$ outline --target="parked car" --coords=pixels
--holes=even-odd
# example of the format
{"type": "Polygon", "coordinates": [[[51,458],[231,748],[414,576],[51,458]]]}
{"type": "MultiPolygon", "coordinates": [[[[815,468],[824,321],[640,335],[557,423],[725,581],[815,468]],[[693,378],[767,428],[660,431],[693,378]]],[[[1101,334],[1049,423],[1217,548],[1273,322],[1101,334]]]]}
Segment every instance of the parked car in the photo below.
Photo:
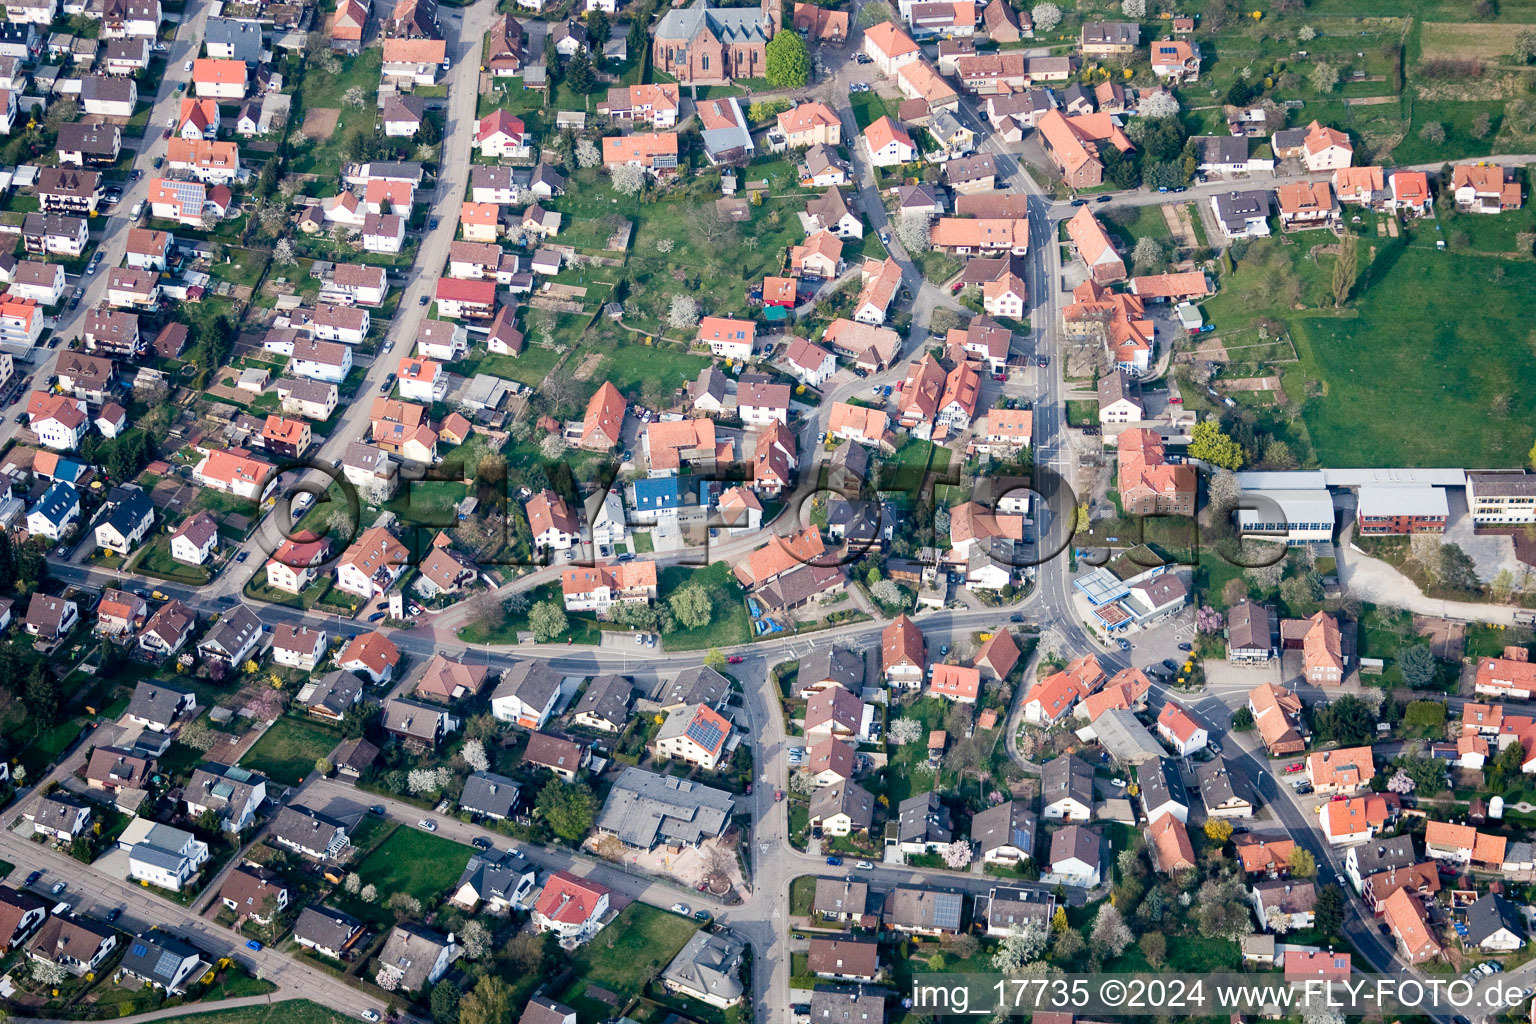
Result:
{"type": "Polygon", "coordinates": [[[727,658],[727,664],[740,664],[744,662],[744,656],[738,655],[732,655],[727,658]]]}
{"type": "Polygon", "coordinates": [[[245,947],[253,951],[259,951],[263,948],[261,943],[257,940],[251,939],[245,943],[245,947]]]}
{"type": "Polygon", "coordinates": [[[672,912],[685,916],[690,916],[692,912],[688,905],[680,903],[674,903],[671,907],[672,912]]]}
{"type": "Polygon", "coordinates": [[[367,1009],[361,1012],[361,1018],[366,1021],[373,1022],[378,1022],[380,1019],[378,1012],[372,1009],[367,1009]]]}
{"type": "Polygon", "coordinates": [[[1291,774],[1303,771],[1305,768],[1304,762],[1295,762],[1286,766],[1284,770],[1285,774],[1291,774]]]}
{"type": "Polygon", "coordinates": [[[419,297],[418,306],[424,306],[428,305],[430,301],[430,297],[427,295],[423,295],[419,297]]]}
{"type": "Polygon", "coordinates": [[[420,819],[417,823],[419,827],[428,832],[435,832],[437,827],[434,821],[427,819],[420,819]]]}
{"type": "Polygon", "coordinates": [[[56,896],[64,891],[67,887],[67,883],[63,881],[58,881],[50,889],[50,893],[56,896]]]}
{"type": "Polygon", "coordinates": [[[837,856],[828,856],[825,860],[826,866],[841,866],[843,862],[841,857],[837,856]]]}
{"type": "Polygon", "coordinates": [[[1104,203],[1112,201],[1114,197],[1112,195],[1106,194],[1098,197],[1094,200],[1098,203],[1104,203]]]}
{"type": "Polygon", "coordinates": [[[26,877],[23,883],[24,887],[29,887],[36,883],[44,873],[40,870],[32,870],[26,877]]]}
{"type": "Polygon", "coordinates": [[[862,870],[872,870],[874,866],[873,863],[867,860],[861,860],[856,863],[856,867],[862,870]]]}
{"type": "Polygon", "coordinates": [[[1188,652],[1192,652],[1192,645],[1189,643],[1181,643],[1177,645],[1177,646],[1180,651],[1188,652]]]}
{"type": "Polygon", "coordinates": [[[774,798],[775,802],[782,802],[784,795],[783,790],[776,789],[775,791],[774,798]]]}
{"type": "Polygon", "coordinates": [[[483,851],[489,850],[492,845],[490,840],[482,836],[477,836],[472,841],[471,845],[476,849],[483,851]]]}
{"type": "Polygon", "coordinates": [[[700,910],[693,914],[694,919],[702,923],[707,923],[712,920],[712,916],[708,911],[700,910]]]}
{"type": "Polygon", "coordinates": [[[107,913],[105,920],[109,923],[115,922],[122,915],[124,907],[115,907],[107,913]]]}
{"type": "Polygon", "coordinates": [[[385,611],[378,611],[369,616],[367,621],[371,623],[379,621],[385,617],[386,613],[385,611]]]}
{"type": "Polygon", "coordinates": [[[1163,666],[1171,672],[1176,673],[1179,669],[1179,664],[1171,659],[1163,659],[1161,663],[1163,666]]]}
{"type": "Polygon", "coordinates": [[[1089,200],[1085,199],[1074,199],[1070,205],[1074,207],[1081,207],[1089,204],[1089,200]]]}

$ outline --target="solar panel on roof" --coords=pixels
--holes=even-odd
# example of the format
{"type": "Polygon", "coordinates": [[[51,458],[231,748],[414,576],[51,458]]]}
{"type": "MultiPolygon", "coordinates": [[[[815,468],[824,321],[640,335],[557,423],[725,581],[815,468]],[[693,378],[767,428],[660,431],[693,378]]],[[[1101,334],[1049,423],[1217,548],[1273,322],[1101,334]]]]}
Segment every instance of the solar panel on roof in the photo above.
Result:
{"type": "Polygon", "coordinates": [[[707,750],[713,751],[718,745],[723,734],[719,724],[712,720],[706,719],[701,716],[696,716],[685,729],[685,735],[707,750]]]}
{"type": "Polygon", "coordinates": [[[167,951],[162,951],[154,969],[156,974],[165,977],[173,977],[181,962],[181,957],[174,953],[167,951]]]}
{"type": "Polygon", "coordinates": [[[141,943],[134,943],[131,949],[132,954],[137,957],[144,957],[147,953],[147,948],[141,943]]]}
{"type": "Polygon", "coordinates": [[[953,922],[957,927],[961,917],[962,898],[959,894],[949,893],[935,893],[934,898],[934,923],[940,925],[953,922]]]}

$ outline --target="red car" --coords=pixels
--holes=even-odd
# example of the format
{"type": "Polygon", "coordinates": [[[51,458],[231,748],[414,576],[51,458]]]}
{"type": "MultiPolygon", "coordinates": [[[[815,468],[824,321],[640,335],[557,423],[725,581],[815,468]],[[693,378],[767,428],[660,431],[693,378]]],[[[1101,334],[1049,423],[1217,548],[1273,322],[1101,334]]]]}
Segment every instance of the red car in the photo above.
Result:
{"type": "Polygon", "coordinates": [[[775,802],[782,802],[784,795],[783,790],[776,790],[774,797],[775,802]]]}
{"type": "Polygon", "coordinates": [[[744,662],[744,657],[739,655],[732,655],[727,658],[727,664],[739,664],[744,662]]]}
{"type": "Polygon", "coordinates": [[[993,373],[991,379],[996,382],[1006,382],[1008,378],[1005,373],[993,373]]]}
{"type": "Polygon", "coordinates": [[[1180,397],[1173,397],[1169,399],[1169,404],[1178,405],[1183,404],[1183,399],[1180,397]]]}
{"type": "Polygon", "coordinates": [[[1301,762],[1296,762],[1287,766],[1284,770],[1286,774],[1299,772],[1304,770],[1305,765],[1301,762]]]}

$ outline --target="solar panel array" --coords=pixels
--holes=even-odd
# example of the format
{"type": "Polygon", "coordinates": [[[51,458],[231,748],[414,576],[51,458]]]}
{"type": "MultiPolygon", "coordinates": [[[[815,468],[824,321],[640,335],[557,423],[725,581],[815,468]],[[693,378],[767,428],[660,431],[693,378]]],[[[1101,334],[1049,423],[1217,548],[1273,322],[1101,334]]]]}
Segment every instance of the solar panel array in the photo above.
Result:
{"type": "Polygon", "coordinates": [[[962,898],[961,894],[940,892],[933,894],[934,900],[934,908],[933,923],[937,926],[944,926],[957,927],[961,919],[962,905],[962,898]]]}
{"type": "Polygon", "coordinates": [[[718,747],[724,734],[720,725],[717,721],[705,717],[701,714],[696,714],[685,729],[685,735],[697,743],[706,750],[713,751],[718,747]]]}

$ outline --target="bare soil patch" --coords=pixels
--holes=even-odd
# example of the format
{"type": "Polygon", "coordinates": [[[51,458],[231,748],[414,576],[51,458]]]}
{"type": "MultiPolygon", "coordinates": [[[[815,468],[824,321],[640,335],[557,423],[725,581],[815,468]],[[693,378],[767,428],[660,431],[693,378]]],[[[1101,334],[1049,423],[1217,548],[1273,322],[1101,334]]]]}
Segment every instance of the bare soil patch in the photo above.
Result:
{"type": "Polygon", "coordinates": [[[311,138],[327,138],[334,134],[342,111],[338,108],[312,108],[306,111],[302,127],[303,134],[311,138]]]}

